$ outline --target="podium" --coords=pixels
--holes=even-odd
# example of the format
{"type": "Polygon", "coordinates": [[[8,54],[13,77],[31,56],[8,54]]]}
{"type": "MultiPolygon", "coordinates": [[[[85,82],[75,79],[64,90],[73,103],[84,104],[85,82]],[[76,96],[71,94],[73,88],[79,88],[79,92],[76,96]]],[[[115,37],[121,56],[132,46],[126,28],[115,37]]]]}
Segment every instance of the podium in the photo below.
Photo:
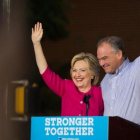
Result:
{"type": "Polygon", "coordinates": [[[69,117],[63,117],[59,116],[55,117],[51,116],[53,117],[32,117],[31,120],[31,138],[30,140],[72,140],[108,140],[108,125],[109,117],[105,116],[104,117],[98,116],[85,116],[79,117],[75,116],[69,117]]]}
{"type": "Polygon", "coordinates": [[[44,140],[48,139],[55,140],[57,139],[62,140],[68,140],[72,139],[81,140],[93,140],[91,139],[98,140],[140,140],[140,125],[131,122],[119,117],[96,116],[96,117],[90,116],[92,117],[62,117],[59,116],[55,117],[32,117],[31,124],[31,140],[44,140]]]}
{"type": "Polygon", "coordinates": [[[126,120],[119,117],[109,117],[109,140],[140,140],[140,125],[138,125],[129,121],[126,120]]]}

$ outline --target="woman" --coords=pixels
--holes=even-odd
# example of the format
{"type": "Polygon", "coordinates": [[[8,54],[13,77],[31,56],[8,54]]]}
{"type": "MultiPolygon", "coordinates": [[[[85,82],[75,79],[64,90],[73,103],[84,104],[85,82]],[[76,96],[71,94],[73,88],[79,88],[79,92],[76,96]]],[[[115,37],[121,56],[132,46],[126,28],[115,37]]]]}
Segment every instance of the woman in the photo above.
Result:
{"type": "Polygon", "coordinates": [[[37,65],[42,76],[45,82],[51,90],[62,98],[61,112],[61,116],[85,116],[87,112],[88,117],[89,116],[96,116],[103,115],[103,102],[101,92],[101,88],[99,87],[93,86],[98,82],[99,76],[99,72],[100,68],[97,60],[92,54],[88,53],[81,53],[73,57],[72,61],[71,62],[71,68],[70,72],[71,74],[72,80],[65,80],[59,77],[58,75],[51,71],[48,65],[42,50],[41,44],[40,42],[43,35],[43,33],[42,24],[38,22],[32,29],[32,40],[34,48],[37,65]],[[86,102],[85,97],[88,97],[86,102]],[[89,104],[89,109],[87,109],[87,108],[89,104]]]}

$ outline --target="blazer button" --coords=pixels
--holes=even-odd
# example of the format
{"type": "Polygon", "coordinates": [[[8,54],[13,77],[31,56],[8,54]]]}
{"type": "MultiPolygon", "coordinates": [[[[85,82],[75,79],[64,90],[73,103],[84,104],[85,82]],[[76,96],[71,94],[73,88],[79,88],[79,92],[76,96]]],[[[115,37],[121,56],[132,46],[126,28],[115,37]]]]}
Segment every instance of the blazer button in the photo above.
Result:
{"type": "Polygon", "coordinates": [[[83,101],[80,101],[80,104],[83,104],[83,101]]]}

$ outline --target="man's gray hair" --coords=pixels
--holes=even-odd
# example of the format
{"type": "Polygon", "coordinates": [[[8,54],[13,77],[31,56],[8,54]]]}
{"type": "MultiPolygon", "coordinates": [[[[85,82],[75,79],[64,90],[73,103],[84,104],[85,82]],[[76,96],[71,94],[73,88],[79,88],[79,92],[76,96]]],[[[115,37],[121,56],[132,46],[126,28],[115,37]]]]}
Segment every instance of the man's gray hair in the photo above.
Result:
{"type": "Polygon", "coordinates": [[[107,37],[106,37],[100,40],[97,45],[97,49],[102,43],[107,43],[111,45],[112,48],[115,53],[119,51],[120,49],[122,52],[124,58],[125,53],[124,48],[124,44],[122,39],[116,36],[109,36],[107,37]]]}

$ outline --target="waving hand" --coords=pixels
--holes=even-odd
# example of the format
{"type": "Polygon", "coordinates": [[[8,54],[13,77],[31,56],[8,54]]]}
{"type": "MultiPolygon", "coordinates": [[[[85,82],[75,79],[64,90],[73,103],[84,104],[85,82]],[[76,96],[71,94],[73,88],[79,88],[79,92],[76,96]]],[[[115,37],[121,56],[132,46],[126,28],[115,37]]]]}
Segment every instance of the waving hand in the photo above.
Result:
{"type": "Polygon", "coordinates": [[[40,41],[41,41],[43,34],[42,24],[38,22],[39,23],[35,24],[34,28],[32,28],[32,34],[31,36],[34,48],[34,49],[36,60],[37,65],[41,74],[45,71],[48,65],[47,66],[47,62],[42,49],[40,41]]]}
{"type": "Polygon", "coordinates": [[[35,24],[34,28],[32,28],[32,35],[31,36],[33,44],[39,43],[41,41],[43,34],[42,24],[38,22],[39,23],[35,24]]]}

